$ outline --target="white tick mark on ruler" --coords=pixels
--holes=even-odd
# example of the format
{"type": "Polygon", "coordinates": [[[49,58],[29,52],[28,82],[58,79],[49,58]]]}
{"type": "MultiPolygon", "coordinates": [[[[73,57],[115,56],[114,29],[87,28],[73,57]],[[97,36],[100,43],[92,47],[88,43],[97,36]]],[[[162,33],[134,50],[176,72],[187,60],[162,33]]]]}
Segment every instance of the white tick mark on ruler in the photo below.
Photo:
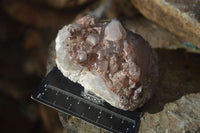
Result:
{"type": "Polygon", "coordinates": [[[68,110],[71,108],[72,104],[71,103],[68,107],[68,110]]]}
{"type": "Polygon", "coordinates": [[[89,106],[88,108],[90,111],[91,106],[89,106]]]}
{"type": "Polygon", "coordinates": [[[45,91],[47,91],[47,88],[45,88],[45,91]]]}
{"type": "Polygon", "coordinates": [[[133,128],[135,128],[135,120],[133,123],[133,128]]]}
{"type": "Polygon", "coordinates": [[[46,89],[47,85],[47,84],[45,84],[44,86],[46,89]]]}
{"type": "Polygon", "coordinates": [[[58,92],[56,92],[56,95],[58,95],[58,92]]]}
{"type": "Polygon", "coordinates": [[[111,119],[114,117],[111,115],[110,118],[111,119]]]}
{"type": "Polygon", "coordinates": [[[67,96],[66,100],[70,99],[69,98],[69,96],[67,96]]]}
{"type": "Polygon", "coordinates": [[[37,96],[37,98],[40,98],[41,97],[41,93],[40,92],[37,96]]]}
{"type": "Polygon", "coordinates": [[[129,129],[128,127],[126,130],[126,133],[128,133],[129,129]]]}
{"type": "Polygon", "coordinates": [[[96,122],[98,122],[100,118],[100,116],[98,116],[96,122]]]}
{"type": "Polygon", "coordinates": [[[77,104],[80,104],[80,101],[78,101],[77,104]]]}

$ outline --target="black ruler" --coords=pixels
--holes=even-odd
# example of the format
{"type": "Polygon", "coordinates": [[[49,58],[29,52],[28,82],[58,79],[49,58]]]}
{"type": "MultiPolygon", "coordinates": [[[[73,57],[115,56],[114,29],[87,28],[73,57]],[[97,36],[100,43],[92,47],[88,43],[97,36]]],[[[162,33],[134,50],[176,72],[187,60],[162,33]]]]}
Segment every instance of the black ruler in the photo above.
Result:
{"type": "Polygon", "coordinates": [[[36,90],[32,96],[33,99],[37,101],[53,108],[59,111],[78,117],[93,124],[108,130],[115,133],[136,133],[137,131],[142,113],[141,108],[134,111],[124,111],[116,108],[91,93],[84,93],[84,88],[80,85],[69,80],[68,78],[64,77],[57,67],[54,67],[44,79],[37,90],[36,90]]]}

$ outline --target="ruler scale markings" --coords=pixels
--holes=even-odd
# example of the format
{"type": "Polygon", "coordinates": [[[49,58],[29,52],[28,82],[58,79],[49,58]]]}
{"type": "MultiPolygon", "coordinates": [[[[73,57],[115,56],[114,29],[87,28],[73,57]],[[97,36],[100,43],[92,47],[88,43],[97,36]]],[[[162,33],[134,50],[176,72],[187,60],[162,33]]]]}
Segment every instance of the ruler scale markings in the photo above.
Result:
{"type": "Polygon", "coordinates": [[[47,76],[43,81],[40,86],[40,87],[32,96],[33,99],[48,106],[68,114],[68,113],[92,123],[106,129],[115,133],[136,133],[139,124],[138,123],[140,119],[142,113],[139,111],[129,112],[121,111],[118,109],[112,107],[105,102],[105,106],[104,104],[104,100],[102,103],[101,99],[93,97],[92,98],[93,102],[91,99],[84,98],[82,94],[83,92],[83,88],[79,85],[72,82],[63,76],[57,68],[54,68],[47,76]]]}
{"type": "MultiPolygon", "coordinates": [[[[68,111],[72,114],[77,115],[75,116],[79,116],[80,115],[76,113],[71,111],[72,110],[66,110],[68,111]]],[[[49,105],[46,106],[52,105],[50,104],[53,104],[47,100],[43,99],[42,98],[43,101],[49,104],[49,105]]],[[[103,126],[101,127],[108,128],[106,126],[100,123],[97,124],[101,126],[103,126]]],[[[120,131],[113,129],[112,130],[116,132],[114,133],[122,133],[120,131]]],[[[58,106],[57,107],[62,109],[65,110],[67,109],[56,105],[54,106],[58,106]]],[[[89,119],[87,119],[87,117],[83,118],[89,121],[92,121],[89,119]]],[[[61,110],[60,110],[60,111],[64,112],[61,110]]],[[[94,120],[93,122],[95,122],[94,120]]],[[[39,102],[40,102],[40,101],[39,100],[39,102]]]]}
{"type": "MultiPolygon", "coordinates": [[[[72,105],[71,103],[68,108],[69,111],[72,105]]],[[[110,119],[112,119],[113,115],[112,116],[111,114],[110,119]]],[[[110,129],[112,129],[113,128],[111,124],[110,129]]],[[[99,119],[96,119],[98,120],[94,122],[98,122],[99,119]]],[[[101,112],[101,111],[102,110],[98,111],[101,112]]],[[[57,94],[56,93],[56,95],[57,95],[57,94]]],[[[72,95],[72,97],[73,97],[73,96],[72,95]]],[[[55,102],[54,103],[55,105],[55,102]]],[[[90,107],[91,107],[91,106],[90,105],[90,107]]]]}
{"type": "MultiPolygon", "coordinates": [[[[69,105],[69,107],[68,107],[68,111],[70,111],[70,108],[71,108],[72,104],[69,105]]],[[[110,126],[110,129],[115,130],[113,129],[112,125],[110,126]]],[[[55,105],[56,101],[53,102],[54,105],[55,105]]],[[[113,115],[110,116],[111,119],[112,119],[113,115]]],[[[102,112],[102,110],[99,111],[99,113],[102,112]]],[[[98,122],[99,119],[97,121],[94,122],[98,122]]],[[[91,108],[91,106],[89,106],[91,108]]],[[[58,94],[55,94],[58,95],[58,94]]],[[[73,96],[71,97],[72,98],[73,96]]],[[[45,100],[47,102],[47,101],[45,100]]],[[[69,98],[69,97],[68,98],[69,98]]],[[[71,112],[72,113],[72,112],[71,112]]],[[[77,115],[78,115],[78,114],[77,115]]],[[[83,116],[82,116],[83,117],[83,116]]],[[[100,118],[100,117],[99,117],[100,118]]]]}
{"type": "MultiPolygon", "coordinates": [[[[72,105],[73,104],[70,104],[67,109],[69,111],[74,112],[70,110],[72,105]]],[[[101,117],[99,116],[98,116],[96,121],[93,122],[98,122],[101,117]]],[[[100,110],[99,109],[98,114],[101,114],[102,112],[102,110],[100,110]]],[[[113,126],[112,125],[108,128],[113,129],[113,126]]],[[[113,116],[113,115],[111,115],[110,117],[112,120],[113,116]]],[[[78,113],[75,115],[81,116],[78,113]]],[[[47,102],[45,99],[44,100],[47,102]]],[[[81,115],[82,116],[83,118],[83,115],[81,115]]],[[[72,97],[71,96],[71,98],[72,98],[72,97]]],[[[91,106],[90,107],[91,109],[91,106]]]]}
{"type": "MultiPolygon", "coordinates": [[[[115,115],[115,116],[123,118],[130,122],[134,122],[135,121],[131,119],[123,116],[114,112],[100,106],[98,106],[95,104],[91,102],[90,102],[87,100],[83,98],[77,96],[73,94],[63,90],[59,90],[60,92],[65,93],[68,95],[77,99],[81,99],[82,101],[88,104],[93,104],[91,105],[101,109],[102,110],[103,110],[110,113],[111,114],[115,115]]],[[[58,88],[54,86],[50,85],[48,85],[46,86],[52,89],[57,90],[58,90],[58,88]]]]}

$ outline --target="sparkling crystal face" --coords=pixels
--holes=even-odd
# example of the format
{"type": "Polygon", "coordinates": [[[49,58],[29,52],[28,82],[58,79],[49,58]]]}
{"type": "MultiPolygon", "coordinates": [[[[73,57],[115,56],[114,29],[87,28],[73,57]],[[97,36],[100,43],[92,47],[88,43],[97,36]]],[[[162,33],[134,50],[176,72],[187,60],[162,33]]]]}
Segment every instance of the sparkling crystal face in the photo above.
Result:
{"type": "MultiPolygon", "coordinates": [[[[70,71],[70,69],[64,67],[70,64],[74,64],[77,68],[77,70],[80,69],[79,76],[76,81],[84,86],[86,90],[92,91],[99,96],[114,106],[126,110],[133,110],[136,108],[141,106],[151,97],[154,86],[154,82],[156,82],[157,73],[156,58],[154,53],[147,42],[140,36],[131,32],[126,30],[117,19],[113,19],[108,22],[101,22],[90,16],[85,16],[74,23],[64,27],[58,34],[56,41],[57,62],[58,68],[60,68],[63,73],[66,73],[66,71],[70,71]],[[85,73],[90,73],[90,75],[95,75],[97,83],[96,85],[91,85],[95,83],[91,76],[80,79],[82,73],[82,77],[84,77],[83,68],[85,73]],[[67,57],[62,55],[63,54],[67,54],[67,57]],[[92,81],[94,83],[87,84],[92,81]]],[[[72,77],[73,82],[74,81],[72,76],[70,76],[70,72],[67,73],[66,76],[72,77]]]]}

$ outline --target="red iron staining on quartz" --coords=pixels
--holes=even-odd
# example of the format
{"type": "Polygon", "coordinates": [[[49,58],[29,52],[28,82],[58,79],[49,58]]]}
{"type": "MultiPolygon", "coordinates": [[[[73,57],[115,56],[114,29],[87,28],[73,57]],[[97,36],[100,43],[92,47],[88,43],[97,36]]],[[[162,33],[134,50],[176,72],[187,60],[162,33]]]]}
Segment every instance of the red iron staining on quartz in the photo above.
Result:
{"type": "Polygon", "coordinates": [[[65,40],[65,50],[69,55],[71,60],[76,64],[88,69],[92,73],[96,73],[102,78],[106,85],[109,90],[113,92],[118,97],[119,101],[120,108],[124,110],[133,110],[141,106],[151,97],[157,81],[157,74],[158,76],[157,67],[157,60],[156,56],[154,52],[146,41],[139,35],[125,29],[122,25],[117,19],[113,19],[107,22],[102,22],[97,20],[93,17],[89,16],[86,16],[67,26],[68,33],[65,40]]]}

